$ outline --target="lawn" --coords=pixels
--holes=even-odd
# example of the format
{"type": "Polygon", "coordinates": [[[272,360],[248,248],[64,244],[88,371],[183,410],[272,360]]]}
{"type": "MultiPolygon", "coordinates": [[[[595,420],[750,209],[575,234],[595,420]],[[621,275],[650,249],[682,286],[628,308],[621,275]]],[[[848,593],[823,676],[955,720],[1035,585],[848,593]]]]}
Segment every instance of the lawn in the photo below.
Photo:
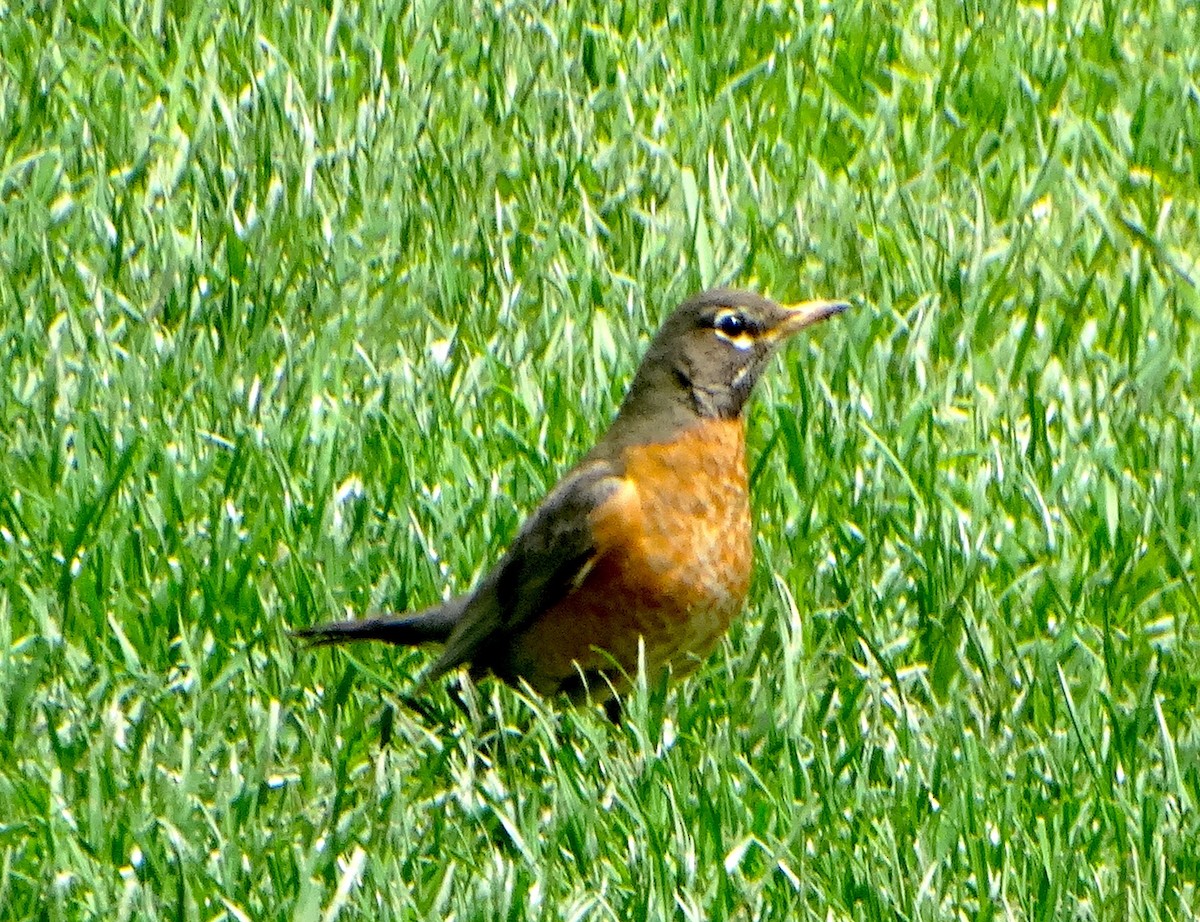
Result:
{"type": "Polygon", "coordinates": [[[675,4],[289,3],[0,3],[0,917],[5,920],[664,919],[1192,919],[1200,917],[1200,595],[1200,9],[1172,2],[675,4]],[[471,585],[554,480],[604,429],[656,324],[688,293],[729,282],[783,298],[845,297],[854,310],[800,338],[772,366],[748,415],[756,530],[752,603],[714,657],[679,686],[641,685],[622,724],[484,681],[457,707],[440,684],[405,706],[428,651],[303,649],[288,630],[333,617],[425,604],[471,585]]]}

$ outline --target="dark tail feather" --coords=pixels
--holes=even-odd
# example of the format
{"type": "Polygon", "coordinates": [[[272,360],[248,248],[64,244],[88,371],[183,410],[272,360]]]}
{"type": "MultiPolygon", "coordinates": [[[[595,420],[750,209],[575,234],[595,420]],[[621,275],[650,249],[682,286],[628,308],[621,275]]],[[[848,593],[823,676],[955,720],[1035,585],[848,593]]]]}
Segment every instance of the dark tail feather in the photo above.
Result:
{"type": "Polygon", "coordinates": [[[430,642],[445,642],[461,617],[468,597],[460,596],[443,604],[414,613],[330,622],[295,631],[294,636],[309,641],[317,647],[363,640],[377,640],[396,645],[418,645],[430,642]]]}

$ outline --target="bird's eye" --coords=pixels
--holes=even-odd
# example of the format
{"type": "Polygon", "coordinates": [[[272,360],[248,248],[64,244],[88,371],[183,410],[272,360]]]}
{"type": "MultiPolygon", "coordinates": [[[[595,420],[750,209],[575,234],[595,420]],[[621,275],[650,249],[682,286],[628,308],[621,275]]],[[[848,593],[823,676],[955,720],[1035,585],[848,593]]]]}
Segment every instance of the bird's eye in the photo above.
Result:
{"type": "Polygon", "coordinates": [[[748,326],[744,317],[740,313],[731,312],[722,314],[715,319],[714,328],[725,337],[731,339],[736,339],[746,334],[748,326]]]}

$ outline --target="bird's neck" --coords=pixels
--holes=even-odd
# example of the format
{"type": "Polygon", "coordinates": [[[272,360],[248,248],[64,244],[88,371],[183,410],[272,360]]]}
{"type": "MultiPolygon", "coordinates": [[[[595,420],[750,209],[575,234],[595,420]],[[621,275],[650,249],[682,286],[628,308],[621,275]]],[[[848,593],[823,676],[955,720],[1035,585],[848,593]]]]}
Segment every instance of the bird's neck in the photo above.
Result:
{"type": "Polygon", "coordinates": [[[704,420],[737,420],[740,416],[748,395],[739,389],[707,389],[697,384],[687,367],[658,364],[651,367],[643,366],[635,378],[605,440],[624,445],[666,443],[704,420]]]}

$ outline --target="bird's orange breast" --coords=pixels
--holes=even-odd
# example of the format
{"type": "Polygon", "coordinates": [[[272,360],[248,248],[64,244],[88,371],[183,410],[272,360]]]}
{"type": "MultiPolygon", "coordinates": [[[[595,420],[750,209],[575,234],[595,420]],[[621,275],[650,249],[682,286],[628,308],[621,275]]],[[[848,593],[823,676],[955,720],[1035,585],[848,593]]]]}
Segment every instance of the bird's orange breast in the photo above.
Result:
{"type": "Polygon", "coordinates": [[[669,665],[676,675],[689,672],[708,655],[745,603],[751,568],[750,522],[743,427],[740,420],[703,421],[668,443],[631,446],[624,450],[625,484],[590,516],[596,551],[572,592],[513,641],[508,669],[544,694],[566,689],[581,694],[580,677],[585,677],[594,699],[607,698],[609,680],[620,690],[626,685],[622,675],[637,675],[639,644],[644,644],[647,672],[653,675],[669,665]]]}

